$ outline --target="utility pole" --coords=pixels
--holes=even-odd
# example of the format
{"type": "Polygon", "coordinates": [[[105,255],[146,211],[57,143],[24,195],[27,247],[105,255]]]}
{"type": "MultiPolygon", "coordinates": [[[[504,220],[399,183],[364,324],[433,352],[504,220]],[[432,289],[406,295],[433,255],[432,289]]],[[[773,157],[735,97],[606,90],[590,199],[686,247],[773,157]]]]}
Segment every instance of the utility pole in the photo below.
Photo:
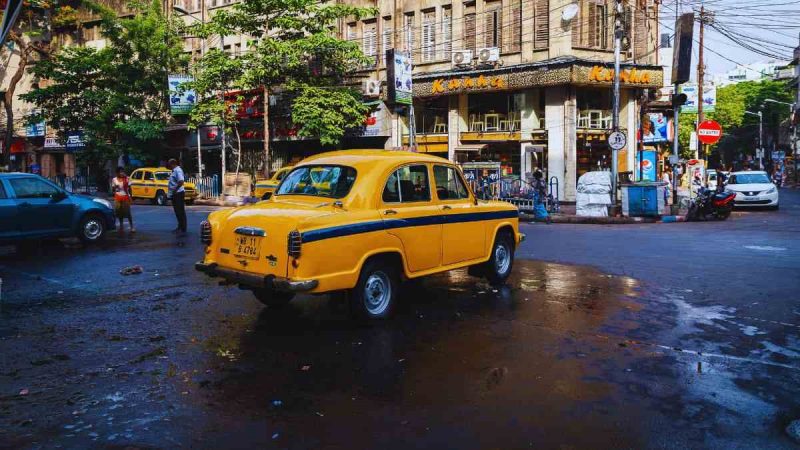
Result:
{"type": "Polygon", "coordinates": [[[762,142],[763,136],[763,112],[758,110],[759,124],[759,169],[763,169],[763,158],[764,154],[763,141],[762,142]]]}
{"type": "MultiPolygon", "coordinates": [[[[620,88],[620,65],[621,41],[624,33],[622,23],[622,5],[621,0],[616,0],[615,5],[614,51],[614,64],[613,97],[612,128],[614,132],[619,131],[620,88]]],[[[616,207],[617,197],[618,165],[618,150],[612,149],[611,161],[612,163],[612,197],[614,206],[616,207]]]]}
{"type": "MultiPolygon", "coordinates": [[[[698,85],[697,90],[698,125],[703,122],[704,118],[703,111],[704,102],[703,98],[704,78],[704,36],[705,14],[704,6],[701,5],[700,15],[699,38],[698,63],[697,66],[697,81],[698,85]]],[[[705,159],[706,155],[706,145],[701,143],[700,146],[699,159],[705,159]]]]}

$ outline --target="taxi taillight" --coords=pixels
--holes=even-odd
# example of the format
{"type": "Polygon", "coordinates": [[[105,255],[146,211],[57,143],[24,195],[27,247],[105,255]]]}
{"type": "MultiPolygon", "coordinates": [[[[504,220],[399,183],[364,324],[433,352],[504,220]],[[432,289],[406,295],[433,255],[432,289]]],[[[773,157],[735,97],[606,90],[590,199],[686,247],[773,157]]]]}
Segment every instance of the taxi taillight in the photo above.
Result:
{"type": "Polygon", "coordinates": [[[288,233],[287,246],[287,251],[288,255],[294,258],[299,258],[301,251],[302,238],[300,232],[295,230],[288,233]]]}
{"type": "Polygon", "coordinates": [[[200,238],[201,242],[205,245],[210,245],[212,241],[212,228],[210,222],[203,220],[200,225],[200,238]]]}

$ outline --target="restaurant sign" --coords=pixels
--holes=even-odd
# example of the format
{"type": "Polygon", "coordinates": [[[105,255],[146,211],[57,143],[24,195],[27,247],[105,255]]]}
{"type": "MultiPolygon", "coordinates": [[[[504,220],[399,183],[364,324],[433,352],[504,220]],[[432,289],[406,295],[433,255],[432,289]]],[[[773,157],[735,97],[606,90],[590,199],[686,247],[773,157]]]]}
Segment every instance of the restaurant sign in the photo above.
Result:
{"type": "Polygon", "coordinates": [[[487,77],[481,75],[477,77],[469,77],[446,79],[439,79],[433,80],[431,88],[432,94],[438,94],[448,92],[452,92],[487,89],[505,89],[507,86],[506,80],[499,76],[487,77]]]}
{"type": "MultiPolygon", "coordinates": [[[[627,70],[623,69],[620,73],[620,80],[622,83],[645,84],[649,84],[651,81],[650,73],[647,71],[632,68],[627,70]]],[[[593,66],[588,75],[589,81],[598,82],[611,82],[614,78],[615,70],[599,66],[593,66]]]]}

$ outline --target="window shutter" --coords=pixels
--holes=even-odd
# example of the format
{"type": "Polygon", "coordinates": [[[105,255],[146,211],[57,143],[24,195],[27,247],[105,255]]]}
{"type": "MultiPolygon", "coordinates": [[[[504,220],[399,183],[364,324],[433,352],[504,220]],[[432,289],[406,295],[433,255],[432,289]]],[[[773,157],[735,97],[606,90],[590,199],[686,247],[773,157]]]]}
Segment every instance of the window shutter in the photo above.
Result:
{"type": "Polygon", "coordinates": [[[441,33],[442,49],[442,53],[441,59],[445,59],[449,60],[451,58],[452,48],[452,11],[450,7],[444,7],[442,10],[442,29],[441,33]]]}
{"type": "MultiPolygon", "coordinates": [[[[534,9],[535,7],[534,30],[534,47],[537,49],[544,49],[548,48],[549,42],[549,0],[535,0],[534,9]]],[[[573,40],[575,35],[573,32],[573,40]]]]}
{"type": "Polygon", "coordinates": [[[465,49],[469,49],[474,51],[476,48],[476,15],[473,13],[464,16],[464,31],[465,35],[464,37],[465,49]]]}
{"type": "MultiPolygon", "coordinates": [[[[381,46],[384,57],[386,59],[386,51],[393,48],[393,31],[391,25],[391,19],[384,19],[384,23],[381,46]]],[[[386,60],[387,65],[389,60],[386,60]]]]}
{"type": "Polygon", "coordinates": [[[486,47],[500,47],[502,41],[501,36],[502,38],[502,9],[498,8],[490,10],[485,14],[484,45],[486,47]]]}
{"type": "Polygon", "coordinates": [[[599,42],[597,38],[598,29],[597,25],[598,17],[598,11],[599,7],[596,3],[590,2],[588,10],[588,38],[586,44],[590,47],[595,47],[599,45],[599,42]]]}
{"type": "Polygon", "coordinates": [[[641,62],[640,59],[646,58],[648,49],[647,40],[648,35],[647,20],[647,14],[643,11],[635,11],[634,14],[635,21],[634,32],[634,57],[637,62],[641,62]]]}
{"type": "Polygon", "coordinates": [[[577,3],[579,10],[578,15],[573,19],[571,28],[572,36],[572,47],[582,47],[584,40],[584,29],[586,28],[584,24],[587,20],[587,15],[586,11],[587,5],[585,0],[579,0],[577,3]]]}
{"type": "Polygon", "coordinates": [[[413,55],[415,50],[414,27],[414,13],[407,13],[405,16],[405,38],[406,50],[412,57],[412,61],[414,60],[413,55]]]}
{"type": "Polygon", "coordinates": [[[423,12],[422,41],[422,61],[429,62],[435,60],[436,50],[435,27],[435,11],[423,12]]]}
{"type": "Polygon", "coordinates": [[[508,22],[509,26],[508,29],[509,31],[506,35],[506,41],[504,47],[504,51],[509,52],[516,52],[520,51],[521,45],[521,5],[519,1],[515,0],[513,4],[510,6],[508,22]]]}

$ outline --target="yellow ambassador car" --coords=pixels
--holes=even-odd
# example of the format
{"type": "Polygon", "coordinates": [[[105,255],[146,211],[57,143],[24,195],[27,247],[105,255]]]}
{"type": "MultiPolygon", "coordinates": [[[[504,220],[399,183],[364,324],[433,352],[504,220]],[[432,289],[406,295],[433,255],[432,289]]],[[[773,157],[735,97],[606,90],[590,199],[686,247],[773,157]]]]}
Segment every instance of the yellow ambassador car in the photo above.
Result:
{"type": "MultiPolygon", "coordinates": [[[[141,168],[134,170],[129,178],[129,185],[134,199],[148,199],[153,203],[162,206],[166,205],[168,200],[168,182],[171,170],[164,167],[157,168],[141,168]]],[[[185,197],[186,204],[192,204],[198,195],[195,184],[186,180],[184,183],[185,197]]]]}
{"type": "Polygon", "coordinates": [[[288,166],[282,168],[275,172],[271,178],[269,179],[256,182],[254,189],[254,197],[263,200],[267,200],[272,195],[282,179],[292,168],[292,166],[288,166]]]}
{"type": "Polygon", "coordinates": [[[204,260],[195,264],[197,270],[253,291],[257,299],[269,307],[280,307],[289,302],[296,292],[321,293],[345,291],[355,313],[366,318],[383,318],[389,316],[397,303],[399,281],[469,266],[471,274],[485,277],[494,284],[503,283],[511,273],[515,248],[525,238],[518,230],[518,209],[509,203],[477,200],[467,187],[460,170],[448,160],[423,154],[377,150],[350,150],[323,154],[308,158],[291,170],[270,200],[247,206],[214,212],[201,225],[201,239],[205,246],[204,260]]]}

